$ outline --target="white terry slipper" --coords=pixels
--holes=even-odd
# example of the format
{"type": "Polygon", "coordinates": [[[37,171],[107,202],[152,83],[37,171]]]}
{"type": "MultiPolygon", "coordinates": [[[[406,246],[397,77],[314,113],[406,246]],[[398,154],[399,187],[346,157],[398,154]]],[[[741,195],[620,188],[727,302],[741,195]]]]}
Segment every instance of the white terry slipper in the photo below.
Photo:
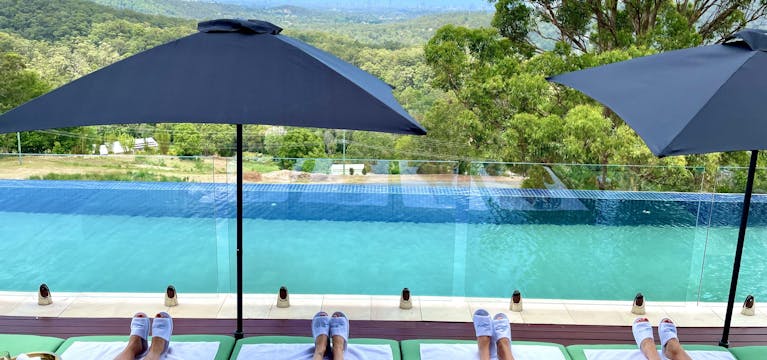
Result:
{"type": "Polygon", "coordinates": [[[479,309],[475,311],[473,316],[473,320],[475,331],[477,337],[482,336],[488,336],[492,337],[493,335],[492,320],[489,314],[485,309],[479,309]]]}
{"type": "Polygon", "coordinates": [[[130,330],[130,335],[133,336],[133,335],[138,336],[141,340],[143,352],[141,354],[137,355],[136,359],[139,359],[143,357],[147,354],[149,348],[148,344],[147,339],[149,335],[150,327],[150,320],[145,313],[139,312],[134,315],[131,321],[130,330]]]}
{"type": "Polygon", "coordinates": [[[335,312],[329,321],[330,333],[330,337],[337,336],[341,336],[344,340],[344,350],[346,350],[348,342],[349,334],[349,320],[343,312],[335,312]]]}
{"type": "Polygon", "coordinates": [[[312,335],[315,340],[320,335],[329,335],[330,324],[330,318],[326,312],[320,311],[313,317],[312,322],[312,335]]]}
{"type": "Polygon", "coordinates": [[[503,313],[499,313],[494,316],[493,323],[493,342],[496,342],[502,338],[507,338],[511,343],[511,334],[510,321],[507,315],[503,313]]]}
{"type": "Polygon", "coordinates": [[[647,318],[640,318],[635,319],[632,325],[632,330],[637,346],[641,348],[641,343],[647,338],[651,339],[654,344],[654,339],[652,326],[647,318]]]}
{"type": "Polygon", "coordinates": [[[320,335],[329,335],[330,323],[330,318],[326,312],[320,311],[313,317],[312,322],[312,336],[316,339],[320,335]]]}
{"type": "Polygon", "coordinates": [[[476,336],[476,337],[485,336],[491,337],[490,348],[490,354],[491,358],[495,358],[497,355],[497,347],[493,331],[493,321],[489,314],[485,309],[479,309],[474,312],[473,316],[473,320],[476,336]]]}
{"type": "Polygon", "coordinates": [[[676,326],[671,319],[665,318],[661,320],[658,326],[658,331],[661,342],[662,349],[665,349],[665,346],[669,340],[674,339],[678,339],[676,326]]]}
{"type": "Polygon", "coordinates": [[[166,340],[165,348],[161,354],[167,354],[173,329],[173,322],[171,316],[166,312],[159,312],[157,317],[154,318],[152,322],[152,336],[161,338],[166,340]]]}

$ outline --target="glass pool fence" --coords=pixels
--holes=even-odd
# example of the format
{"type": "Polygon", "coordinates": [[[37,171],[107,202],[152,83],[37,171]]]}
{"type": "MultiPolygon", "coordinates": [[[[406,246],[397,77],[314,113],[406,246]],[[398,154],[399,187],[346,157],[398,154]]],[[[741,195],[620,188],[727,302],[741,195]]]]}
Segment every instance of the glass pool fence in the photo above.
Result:
{"type": "MultiPolygon", "coordinates": [[[[516,288],[529,298],[628,300],[641,290],[648,299],[659,301],[726,301],[745,185],[746,169],[442,161],[349,159],[290,159],[245,157],[244,162],[244,284],[246,293],[273,293],[284,284],[294,293],[395,295],[406,286],[416,295],[508,298],[516,288]]],[[[0,273],[0,290],[32,291],[43,281],[58,291],[160,292],[169,284],[186,293],[229,293],[235,291],[235,160],[220,157],[9,155],[0,155],[0,247],[5,263],[0,273]]],[[[758,169],[738,291],[739,301],[749,294],[766,297],[767,266],[763,259],[767,252],[767,171],[758,169]]]]}

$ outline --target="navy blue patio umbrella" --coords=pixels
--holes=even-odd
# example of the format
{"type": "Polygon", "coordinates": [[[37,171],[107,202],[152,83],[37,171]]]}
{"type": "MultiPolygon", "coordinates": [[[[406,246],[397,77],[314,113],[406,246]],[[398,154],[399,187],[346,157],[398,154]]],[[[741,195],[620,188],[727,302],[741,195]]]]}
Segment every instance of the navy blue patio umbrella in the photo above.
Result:
{"type": "Polygon", "coordinates": [[[423,135],[427,132],[397,102],[389,85],[366,72],[327,53],[293,38],[281,35],[281,28],[264,21],[223,19],[203,22],[198,25],[199,32],[148,50],[101,69],[30,101],[0,116],[0,133],[89,125],[150,123],[218,123],[237,124],[237,323],[236,338],[242,338],[242,124],[261,124],[376,131],[403,134],[423,135]]]}
{"type": "Polygon", "coordinates": [[[578,90],[607,106],[625,121],[641,137],[656,156],[664,156],[747,150],[751,150],[751,155],[724,328],[720,345],[727,347],[751,197],[758,150],[767,148],[767,119],[765,103],[767,91],[767,31],[747,29],[730,36],[721,44],[683,49],[553,76],[549,80],[578,90]]]}

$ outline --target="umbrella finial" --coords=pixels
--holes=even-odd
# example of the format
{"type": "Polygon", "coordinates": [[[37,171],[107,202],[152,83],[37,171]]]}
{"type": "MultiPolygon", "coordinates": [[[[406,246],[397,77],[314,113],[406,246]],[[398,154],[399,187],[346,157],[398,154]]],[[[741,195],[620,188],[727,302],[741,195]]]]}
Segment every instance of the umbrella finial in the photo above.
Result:
{"type": "Polygon", "coordinates": [[[217,19],[198,23],[198,31],[207,33],[216,32],[239,32],[249,34],[265,34],[278,35],[282,30],[282,28],[266,21],[256,20],[234,19],[217,19]]]}
{"type": "Polygon", "coordinates": [[[745,42],[751,50],[756,51],[758,50],[763,51],[767,51],[767,30],[755,29],[745,29],[730,36],[725,39],[725,44],[730,43],[738,43],[745,42]]]}

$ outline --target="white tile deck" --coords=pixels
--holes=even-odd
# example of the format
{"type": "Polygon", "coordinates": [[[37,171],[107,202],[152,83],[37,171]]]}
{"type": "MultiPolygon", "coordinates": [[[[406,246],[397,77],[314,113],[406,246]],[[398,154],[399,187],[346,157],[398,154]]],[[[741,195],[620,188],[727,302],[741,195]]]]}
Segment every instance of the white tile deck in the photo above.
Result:
{"type": "MultiPolygon", "coordinates": [[[[407,310],[399,309],[399,296],[329,295],[290,294],[291,306],[287,308],[276,308],[276,294],[246,294],[243,298],[244,318],[294,319],[309,319],[320,310],[329,312],[344,311],[350,319],[416,321],[457,321],[470,322],[474,311],[482,307],[492,314],[505,312],[513,323],[606,325],[629,325],[636,316],[630,312],[632,302],[536,299],[524,299],[524,312],[513,312],[509,310],[509,299],[413,296],[414,308],[407,310]]],[[[0,292],[0,315],[12,316],[67,317],[128,317],[140,310],[150,315],[160,311],[167,311],[175,317],[204,318],[236,318],[236,298],[234,294],[179,294],[179,306],[167,308],[163,303],[163,294],[99,293],[53,293],[54,304],[43,306],[37,305],[36,293],[10,292],[0,292]]],[[[724,303],[655,302],[647,301],[647,316],[653,324],[665,317],[673,318],[680,326],[722,327],[726,307],[724,303]]],[[[740,314],[740,307],[736,306],[732,322],[733,326],[767,326],[767,304],[758,302],[756,316],[744,316],[740,314]]]]}

